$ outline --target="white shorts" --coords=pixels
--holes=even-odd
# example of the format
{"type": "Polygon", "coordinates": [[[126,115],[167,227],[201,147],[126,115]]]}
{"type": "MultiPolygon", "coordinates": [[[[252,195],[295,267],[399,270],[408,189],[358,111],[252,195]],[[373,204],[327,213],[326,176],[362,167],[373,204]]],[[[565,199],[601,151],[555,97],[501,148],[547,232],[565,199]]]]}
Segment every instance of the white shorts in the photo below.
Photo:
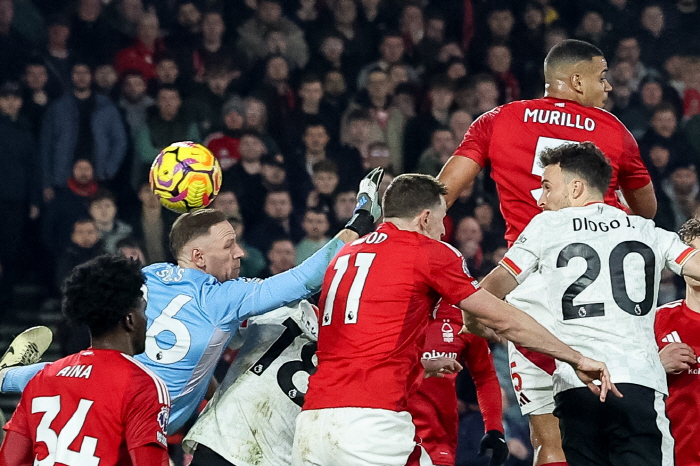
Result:
{"type": "MultiPolygon", "coordinates": [[[[552,375],[529,359],[517,349],[512,342],[508,342],[508,350],[512,384],[523,415],[533,414],[531,415],[551,414],[554,409],[553,386],[552,375]]],[[[540,274],[533,273],[511,293],[505,298],[508,303],[525,312],[551,331],[553,326],[553,320],[545,294],[542,290],[546,287],[540,274]]],[[[554,363],[551,359],[551,370],[554,370],[554,363]]],[[[548,359],[544,355],[536,359],[548,359]]]]}
{"type": "MultiPolygon", "coordinates": [[[[362,408],[328,408],[324,409],[303,411],[297,418],[296,429],[292,454],[292,466],[405,466],[417,447],[415,440],[415,427],[409,412],[396,412],[382,409],[362,408]]],[[[432,466],[432,462],[424,448],[420,447],[420,455],[415,454],[411,459],[416,466],[432,466]]]]}

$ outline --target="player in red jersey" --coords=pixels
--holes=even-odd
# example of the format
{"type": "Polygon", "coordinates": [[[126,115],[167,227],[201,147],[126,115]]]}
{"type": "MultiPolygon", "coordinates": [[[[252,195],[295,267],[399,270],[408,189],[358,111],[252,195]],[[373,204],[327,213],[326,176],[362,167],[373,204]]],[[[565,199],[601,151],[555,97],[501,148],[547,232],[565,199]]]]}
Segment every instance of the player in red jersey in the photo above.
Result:
{"type": "MultiPolygon", "coordinates": [[[[464,361],[475,384],[479,406],[484,420],[486,434],[482,438],[480,453],[482,454],[488,449],[493,450],[491,466],[501,465],[507,459],[508,450],[503,433],[501,392],[487,340],[469,333],[459,333],[463,326],[461,310],[441,300],[431,316],[426,333],[422,359],[433,359],[441,357],[447,357],[464,361]]],[[[418,438],[435,465],[455,466],[459,421],[456,391],[456,375],[446,375],[442,378],[430,377],[423,380],[417,390],[409,397],[408,410],[411,414],[418,438]]]]}
{"type": "Polygon", "coordinates": [[[86,324],[91,330],[92,346],[86,350],[59,360],[41,370],[29,383],[12,418],[5,427],[7,434],[0,451],[0,466],[52,465],[73,466],[167,466],[169,462],[165,435],[170,409],[170,401],[166,385],[154,374],[131,357],[145,350],[146,324],[145,303],[141,289],[144,281],[139,264],[118,256],[101,256],[76,268],[65,282],[63,293],[63,308],[67,317],[77,324],[86,324]]]}
{"type": "MultiPolygon", "coordinates": [[[[382,465],[431,464],[424,450],[416,447],[414,426],[406,409],[409,394],[417,388],[423,372],[420,362],[430,311],[440,297],[449,304],[455,304],[486,326],[530,349],[558,357],[577,368],[577,372],[603,400],[611,386],[607,370],[603,364],[584,357],[561,342],[529,316],[480,289],[478,283],[469,274],[461,253],[452,247],[437,240],[444,234],[445,187],[429,175],[405,174],[395,178],[384,194],[385,222],[375,231],[343,247],[332,261],[325,275],[319,307],[321,312],[317,354],[318,364],[317,372],[311,376],[303,410],[297,419],[292,459],[292,466],[327,464],[382,465]],[[595,377],[602,380],[601,391],[591,382],[595,377]]],[[[448,365],[448,373],[456,366],[448,365]]]]}
{"type": "MultiPolygon", "coordinates": [[[[472,183],[483,167],[490,163],[492,177],[496,183],[502,212],[507,225],[506,238],[510,246],[533,217],[543,210],[536,205],[541,192],[541,177],[543,170],[537,160],[544,149],[570,142],[592,141],[606,154],[613,169],[611,184],[605,196],[605,203],[620,207],[617,191],[621,191],[632,213],[651,219],[656,213],[656,201],[651,180],[640,156],[637,144],[632,135],[616,117],[602,109],[612,88],[606,79],[607,63],[601,51],[591,44],[576,40],[566,40],[550,50],[544,62],[545,84],[545,98],[514,102],[496,108],[482,115],[472,124],[456,152],[446,163],[438,177],[447,187],[446,201],[449,207],[463,190],[472,183]]],[[[531,439],[535,452],[535,466],[565,464],[557,418],[551,414],[554,408],[551,376],[554,370],[554,361],[508,344],[512,376],[523,414],[530,414],[531,439]]],[[[542,285],[532,278],[507,298],[508,302],[529,313],[547,328],[551,328],[545,303],[540,301],[542,285]]]]}
{"type": "MultiPolygon", "coordinates": [[[[669,396],[666,400],[666,412],[670,420],[671,432],[675,441],[675,460],[677,466],[694,466],[700,464],[700,424],[697,420],[700,416],[700,392],[697,387],[700,380],[700,362],[697,357],[700,352],[700,282],[686,277],[686,299],[672,302],[658,308],[655,321],[655,334],[660,350],[661,361],[668,375],[669,396]]],[[[700,248],[700,220],[694,218],[687,221],[680,229],[679,235],[686,244],[695,248],[700,248]]]]}

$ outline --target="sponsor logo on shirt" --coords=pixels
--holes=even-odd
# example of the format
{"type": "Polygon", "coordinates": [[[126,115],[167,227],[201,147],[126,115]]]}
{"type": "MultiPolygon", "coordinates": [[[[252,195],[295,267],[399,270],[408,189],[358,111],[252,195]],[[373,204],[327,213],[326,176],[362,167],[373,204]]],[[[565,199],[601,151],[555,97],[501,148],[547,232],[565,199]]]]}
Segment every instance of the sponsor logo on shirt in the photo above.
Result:
{"type": "Polygon", "coordinates": [[[422,359],[428,359],[447,358],[456,359],[458,355],[456,352],[444,352],[433,350],[429,351],[423,352],[422,359]]]}
{"type": "Polygon", "coordinates": [[[172,282],[176,282],[182,280],[184,272],[184,269],[176,266],[172,266],[163,269],[156,272],[155,275],[159,278],[165,283],[172,282]]]}

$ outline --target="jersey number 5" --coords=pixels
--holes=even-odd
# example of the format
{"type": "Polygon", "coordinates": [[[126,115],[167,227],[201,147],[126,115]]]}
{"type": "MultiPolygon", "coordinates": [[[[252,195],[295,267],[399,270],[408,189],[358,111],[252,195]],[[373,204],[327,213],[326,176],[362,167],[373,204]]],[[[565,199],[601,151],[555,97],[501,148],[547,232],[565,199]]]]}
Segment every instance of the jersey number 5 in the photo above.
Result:
{"type": "MultiPolygon", "coordinates": [[[[644,316],[654,307],[655,256],[652,249],[645,244],[637,241],[626,241],[617,245],[611,252],[609,259],[609,267],[612,293],[615,302],[624,312],[636,316],[644,316]],[[635,253],[641,256],[644,262],[645,298],[639,302],[633,301],[628,294],[624,266],[624,260],[630,253],[635,253]]],[[[562,298],[562,310],[564,320],[605,315],[604,303],[573,304],[574,299],[596,280],[601,270],[601,261],[597,252],[589,245],[582,243],[572,243],[563,248],[557,259],[557,268],[567,267],[571,259],[578,257],[585,259],[587,267],[584,273],[573,283],[566,290],[562,298]]]]}
{"type": "MultiPolygon", "coordinates": [[[[358,253],[355,258],[354,265],[358,270],[348,292],[346,300],[345,317],[344,323],[348,324],[353,324],[357,323],[360,300],[371,265],[376,255],[375,253],[358,253]]],[[[322,319],[322,326],[326,326],[331,324],[334,305],[338,288],[349,266],[349,262],[351,255],[344,255],[337,258],[334,266],[335,274],[331,282],[326,298],[322,319]]]]}
{"type": "Polygon", "coordinates": [[[98,466],[100,459],[95,454],[97,443],[97,438],[85,436],[78,451],[69,450],[69,447],[79,435],[86,420],[87,415],[93,403],[91,400],[81,399],[75,412],[66,423],[59,433],[55,432],[50,426],[61,410],[61,395],[50,397],[39,397],[32,399],[31,414],[44,413],[37,428],[36,437],[36,442],[45,444],[49,454],[43,459],[34,462],[34,466],[52,466],[56,464],[63,464],[69,466],[98,466]]]}

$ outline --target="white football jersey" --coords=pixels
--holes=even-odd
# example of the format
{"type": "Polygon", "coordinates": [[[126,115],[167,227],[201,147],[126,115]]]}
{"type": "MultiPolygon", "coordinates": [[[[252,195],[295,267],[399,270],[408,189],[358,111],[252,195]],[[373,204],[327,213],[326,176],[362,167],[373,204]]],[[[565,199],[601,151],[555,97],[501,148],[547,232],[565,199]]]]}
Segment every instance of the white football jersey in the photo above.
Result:
{"type": "Polygon", "coordinates": [[[318,327],[317,316],[312,306],[304,300],[295,304],[249,319],[246,326],[239,329],[229,346],[241,346],[221,385],[183,441],[185,452],[192,452],[200,442],[236,466],[288,466],[291,462],[291,454],[297,416],[301,411],[310,373],[315,371],[316,360],[315,355],[318,327]]]}
{"type": "MultiPolygon", "coordinates": [[[[697,251],[682,243],[676,234],[655,227],[653,222],[638,216],[627,215],[624,211],[601,203],[544,212],[534,217],[500,263],[521,283],[531,273],[541,273],[545,286],[546,300],[554,322],[554,334],[564,342],[588,357],[606,362],[614,383],[635,383],[667,394],[666,377],[660,361],[654,335],[655,311],[661,272],[665,266],[680,275],[684,262],[697,251]]],[[[585,386],[568,364],[558,362],[554,377],[554,393],[572,388],[585,386]]]]}

